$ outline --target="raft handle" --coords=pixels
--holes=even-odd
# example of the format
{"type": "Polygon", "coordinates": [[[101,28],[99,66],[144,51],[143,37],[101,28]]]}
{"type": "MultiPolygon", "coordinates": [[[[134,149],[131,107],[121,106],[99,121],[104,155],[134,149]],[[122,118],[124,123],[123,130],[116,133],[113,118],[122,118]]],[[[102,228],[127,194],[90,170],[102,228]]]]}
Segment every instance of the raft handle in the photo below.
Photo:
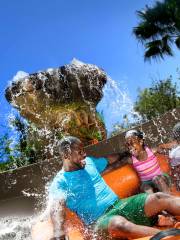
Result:
{"type": "Polygon", "coordinates": [[[163,231],[162,231],[158,233],[154,236],[151,238],[149,239],[152,240],[159,240],[165,238],[163,237],[172,236],[176,236],[180,235],[180,229],[171,229],[163,231]]]}

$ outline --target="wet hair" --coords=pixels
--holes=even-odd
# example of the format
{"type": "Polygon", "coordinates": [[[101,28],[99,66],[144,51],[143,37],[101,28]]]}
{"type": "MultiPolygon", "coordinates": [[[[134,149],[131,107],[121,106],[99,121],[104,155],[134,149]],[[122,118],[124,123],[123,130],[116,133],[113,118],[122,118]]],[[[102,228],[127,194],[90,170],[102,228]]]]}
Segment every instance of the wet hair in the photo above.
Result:
{"type": "Polygon", "coordinates": [[[58,146],[59,152],[62,156],[64,152],[65,153],[68,149],[71,149],[74,144],[77,144],[81,142],[80,139],[76,138],[78,137],[70,136],[65,136],[67,137],[64,137],[58,142],[58,146]]]}
{"type": "Polygon", "coordinates": [[[138,130],[132,129],[134,130],[131,130],[127,131],[125,135],[125,139],[127,139],[127,138],[135,136],[139,138],[139,139],[143,139],[144,138],[143,134],[144,133],[138,130]]]}
{"type": "Polygon", "coordinates": [[[180,122],[178,122],[173,128],[173,135],[174,139],[177,139],[175,140],[180,141],[180,122]]]}

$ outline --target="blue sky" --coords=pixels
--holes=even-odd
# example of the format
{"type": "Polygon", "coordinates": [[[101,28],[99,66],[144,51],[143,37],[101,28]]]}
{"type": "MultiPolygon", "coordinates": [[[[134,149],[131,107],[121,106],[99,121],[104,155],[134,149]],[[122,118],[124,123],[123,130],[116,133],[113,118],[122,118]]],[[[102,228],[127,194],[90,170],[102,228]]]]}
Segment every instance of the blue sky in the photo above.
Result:
{"type": "MultiPolygon", "coordinates": [[[[178,61],[180,56],[180,51],[175,51],[175,57],[171,58],[166,58],[165,61],[153,62],[144,62],[143,55],[143,47],[137,41],[132,33],[132,29],[137,25],[138,19],[136,14],[136,10],[142,10],[146,4],[150,5],[156,1],[150,0],[143,0],[137,1],[127,0],[125,1],[115,0],[33,0],[29,1],[25,0],[1,0],[0,3],[0,104],[0,124],[6,124],[5,120],[10,112],[11,108],[4,98],[4,90],[17,71],[23,71],[31,73],[51,67],[57,67],[69,63],[74,57],[84,62],[95,64],[105,70],[109,76],[117,82],[119,86],[128,89],[128,95],[132,102],[136,100],[138,87],[143,88],[150,86],[152,79],[165,78],[172,74],[177,79],[176,69],[179,65],[178,61]]],[[[106,122],[109,130],[113,124],[119,120],[117,114],[109,120],[106,116],[106,122]]],[[[103,104],[100,109],[103,110],[103,104]]],[[[104,106],[105,110],[108,109],[104,106]]]]}

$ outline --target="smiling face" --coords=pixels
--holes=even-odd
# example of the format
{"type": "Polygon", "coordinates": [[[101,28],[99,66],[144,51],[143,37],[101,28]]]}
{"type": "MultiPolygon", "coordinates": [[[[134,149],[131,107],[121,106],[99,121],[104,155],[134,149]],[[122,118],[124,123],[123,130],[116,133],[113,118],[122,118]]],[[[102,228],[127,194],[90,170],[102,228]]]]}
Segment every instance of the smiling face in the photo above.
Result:
{"type": "Polygon", "coordinates": [[[69,146],[64,153],[63,160],[63,164],[66,170],[69,171],[73,171],[77,170],[82,169],[85,167],[86,161],[85,163],[86,154],[85,152],[83,143],[79,141],[79,142],[72,144],[71,147],[69,146]]]}
{"type": "Polygon", "coordinates": [[[73,144],[73,145],[71,149],[71,162],[76,166],[80,168],[84,168],[86,163],[85,161],[86,155],[84,148],[84,145],[80,142],[81,143],[73,144]]]}
{"type": "Polygon", "coordinates": [[[126,138],[126,145],[129,151],[133,156],[138,157],[143,150],[144,152],[144,144],[143,139],[141,139],[136,136],[133,136],[126,138]]]}

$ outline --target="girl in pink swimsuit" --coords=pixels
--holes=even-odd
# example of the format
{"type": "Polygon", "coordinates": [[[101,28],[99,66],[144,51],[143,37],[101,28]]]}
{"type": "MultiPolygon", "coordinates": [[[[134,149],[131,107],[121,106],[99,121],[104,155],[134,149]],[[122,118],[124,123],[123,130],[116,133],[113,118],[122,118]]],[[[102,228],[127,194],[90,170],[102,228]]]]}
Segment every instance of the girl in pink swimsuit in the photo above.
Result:
{"type": "Polygon", "coordinates": [[[127,162],[131,163],[138,174],[141,181],[141,185],[140,189],[142,192],[146,192],[151,193],[155,191],[160,191],[168,193],[170,192],[169,186],[170,182],[170,177],[166,174],[161,171],[156,155],[153,153],[157,152],[157,150],[148,148],[144,143],[143,134],[143,133],[137,130],[131,130],[127,132],[126,133],[125,137],[126,141],[126,144],[130,153],[131,157],[127,162]]]}

